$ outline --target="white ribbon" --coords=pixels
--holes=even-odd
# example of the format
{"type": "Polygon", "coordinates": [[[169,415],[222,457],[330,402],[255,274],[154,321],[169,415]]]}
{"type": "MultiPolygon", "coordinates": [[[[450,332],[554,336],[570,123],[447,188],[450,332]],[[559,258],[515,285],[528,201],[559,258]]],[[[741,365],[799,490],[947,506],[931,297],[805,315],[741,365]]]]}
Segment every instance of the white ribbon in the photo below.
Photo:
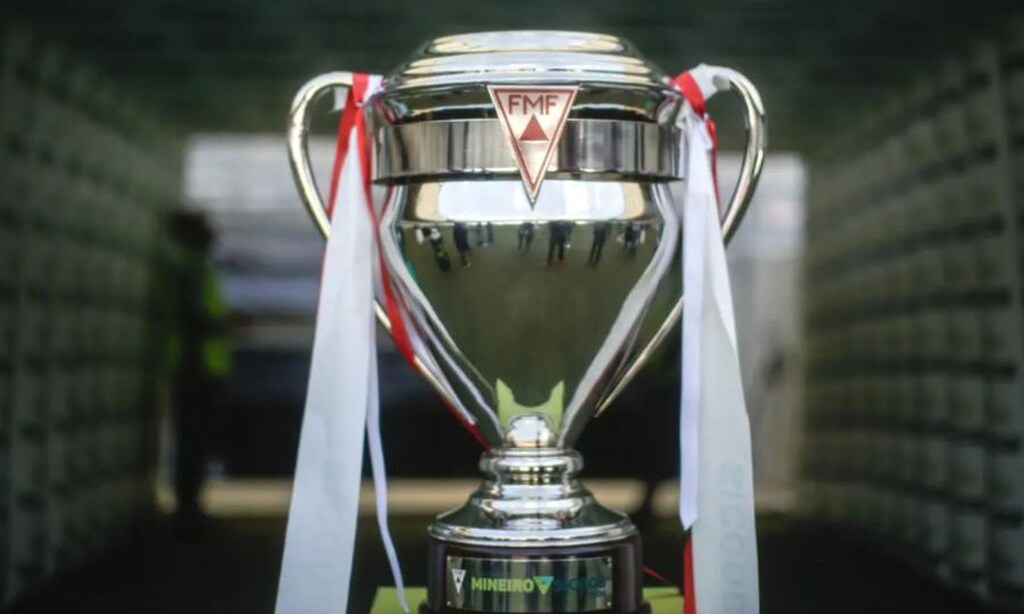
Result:
{"type": "MultiPolygon", "coordinates": [[[[347,610],[352,573],[361,481],[364,431],[369,442],[378,523],[402,606],[408,612],[400,568],[387,524],[386,476],[379,427],[379,394],[377,376],[376,329],[373,312],[374,284],[379,270],[374,242],[375,234],[363,186],[356,131],[351,132],[348,154],[343,166],[323,264],[316,330],[276,607],[276,614],[336,614],[347,610]]],[[[371,79],[368,95],[379,85],[379,77],[371,79]]]]}
{"type": "Polygon", "coordinates": [[[715,217],[710,213],[717,210],[713,179],[708,162],[712,146],[703,121],[692,116],[688,132],[689,156],[687,161],[685,210],[683,215],[684,225],[683,282],[685,302],[682,325],[680,451],[680,518],[684,528],[689,529],[698,518],[698,501],[697,494],[700,440],[701,358],[702,318],[698,316],[704,312],[704,295],[709,221],[715,217]]]}
{"type": "Polygon", "coordinates": [[[743,392],[735,330],[735,319],[724,246],[717,210],[717,196],[711,164],[712,141],[703,118],[689,115],[684,242],[684,295],[686,300],[682,330],[682,378],[680,431],[681,453],[681,487],[679,513],[684,527],[692,530],[694,584],[698,614],[756,614],[759,610],[759,597],[750,430],[743,392]]]}

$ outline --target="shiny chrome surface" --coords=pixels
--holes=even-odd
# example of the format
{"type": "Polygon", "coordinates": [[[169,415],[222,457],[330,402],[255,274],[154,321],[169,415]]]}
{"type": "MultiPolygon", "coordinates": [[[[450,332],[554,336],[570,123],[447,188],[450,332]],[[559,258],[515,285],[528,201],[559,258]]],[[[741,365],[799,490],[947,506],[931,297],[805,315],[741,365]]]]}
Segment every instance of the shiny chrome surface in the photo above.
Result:
{"type": "Polygon", "coordinates": [[[671,266],[678,261],[679,226],[666,182],[583,181],[548,179],[532,207],[518,180],[446,181],[395,186],[383,220],[382,253],[411,317],[426,337],[430,361],[438,365],[464,408],[475,416],[491,446],[501,446],[511,416],[540,410],[550,416],[561,446],[573,445],[613,375],[620,370],[641,323],[671,266]]]}
{"type": "Polygon", "coordinates": [[[330,221],[326,213],[326,208],[318,190],[311,166],[308,153],[308,133],[310,124],[309,107],[325,95],[340,87],[352,87],[352,74],[348,72],[334,72],[318,76],[303,85],[294,97],[290,111],[287,141],[290,165],[302,200],[314,223],[325,238],[330,234],[330,221]]]}
{"type": "MultiPolygon", "coordinates": [[[[430,528],[432,536],[449,542],[510,547],[607,542],[636,532],[626,517],[599,506],[574,477],[583,464],[570,449],[593,414],[605,409],[667,336],[682,313],[679,219],[685,186],[674,179],[688,148],[683,100],[664,73],[644,60],[629,43],[611,36],[563,32],[505,32],[446,37],[432,41],[385,79],[383,89],[369,101],[369,123],[379,150],[374,180],[389,186],[381,223],[381,250],[404,310],[424,341],[417,358],[417,368],[454,408],[471,416],[491,448],[480,464],[489,477],[465,506],[444,515],[430,528]],[[534,204],[526,194],[486,87],[500,84],[575,85],[578,90],[558,149],[534,204]]],[[[703,66],[695,69],[719,91],[732,90],[744,101],[748,134],[745,156],[736,190],[723,215],[723,234],[728,242],[743,217],[764,161],[764,108],[755,88],[735,70],[703,66]]],[[[305,146],[309,104],[333,86],[348,85],[347,73],[333,73],[309,82],[296,96],[289,133],[289,151],[302,198],[319,229],[326,235],[330,229],[310,170],[305,146]]]]}
{"type": "Polygon", "coordinates": [[[382,121],[391,124],[458,119],[495,118],[495,110],[485,86],[507,84],[553,85],[568,84],[579,86],[580,90],[573,106],[573,117],[650,122],[671,125],[681,109],[682,97],[671,85],[667,75],[642,57],[631,43],[613,36],[576,32],[540,31],[513,31],[456,35],[434,40],[421,47],[413,57],[386,76],[383,90],[374,104],[382,121]]]}
{"type": "Polygon", "coordinates": [[[747,136],[743,160],[734,194],[724,212],[722,222],[724,240],[728,243],[736,231],[751,201],[763,167],[767,142],[765,112],[762,100],[755,86],[745,77],[734,69],[707,66],[703,67],[709,71],[719,90],[733,91],[744,104],[745,113],[744,117],[747,136]]]}
{"type": "Polygon", "coordinates": [[[623,87],[665,83],[665,75],[641,56],[630,42],[614,36],[582,32],[534,31],[500,31],[454,35],[435,39],[422,47],[405,63],[389,74],[387,92],[416,88],[435,87],[454,89],[461,85],[510,81],[517,83],[535,80],[538,76],[573,83],[596,82],[623,87]]]}
{"type": "MultiPolygon", "coordinates": [[[[716,85],[718,91],[732,91],[744,104],[747,135],[743,160],[733,195],[723,212],[722,227],[724,241],[728,245],[739,226],[751,201],[762,171],[767,143],[765,113],[763,103],[755,86],[737,71],[725,67],[702,66],[716,85]]],[[[638,345],[639,349],[623,371],[615,377],[615,381],[599,404],[597,414],[602,413],[631,381],[672,330],[682,314],[684,298],[680,297],[667,317],[646,344],[638,345]]]]}
{"type": "MultiPolygon", "coordinates": [[[[429,532],[433,537],[450,542],[475,545],[501,545],[510,547],[527,548],[556,543],[570,547],[624,538],[634,534],[636,529],[626,516],[601,506],[576,478],[584,463],[578,452],[553,447],[521,448],[509,446],[484,453],[479,466],[487,477],[465,506],[441,515],[430,527],[429,532]]],[[[524,414],[513,419],[512,431],[518,430],[522,423],[530,423],[528,430],[535,429],[548,418],[539,414],[524,414]]]]}
{"type": "MultiPolygon", "coordinates": [[[[470,119],[402,124],[382,127],[379,131],[377,181],[388,182],[417,178],[442,178],[446,176],[519,176],[516,164],[498,119],[470,119]]],[[[547,177],[570,176],[599,178],[616,177],[645,178],[666,180],[676,177],[678,170],[679,134],[675,126],[633,121],[617,121],[594,119],[569,119],[548,168],[547,177]]]]}

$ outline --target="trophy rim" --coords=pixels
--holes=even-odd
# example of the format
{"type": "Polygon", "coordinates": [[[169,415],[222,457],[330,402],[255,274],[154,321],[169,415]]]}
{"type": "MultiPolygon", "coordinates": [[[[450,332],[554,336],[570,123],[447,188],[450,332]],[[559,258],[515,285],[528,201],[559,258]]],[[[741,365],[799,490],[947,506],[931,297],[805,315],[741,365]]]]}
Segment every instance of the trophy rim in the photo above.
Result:
{"type": "Polygon", "coordinates": [[[389,73],[384,81],[382,95],[406,90],[439,86],[454,87],[471,87],[486,83],[513,82],[517,84],[548,83],[598,84],[622,88],[636,87],[653,90],[666,95],[678,95],[665,71],[641,54],[637,46],[628,39],[614,35],[595,32],[564,30],[495,30],[463,33],[437,37],[422,44],[413,55],[389,73]]]}
{"type": "Polygon", "coordinates": [[[618,517],[617,521],[569,528],[547,528],[525,529],[491,528],[466,524],[457,524],[448,520],[461,512],[475,510],[475,506],[472,502],[441,515],[428,526],[428,536],[447,543],[476,546],[497,546],[523,549],[554,546],[581,546],[606,543],[630,537],[638,534],[638,530],[627,515],[610,509],[591,499],[590,506],[611,517],[618,517]]]}

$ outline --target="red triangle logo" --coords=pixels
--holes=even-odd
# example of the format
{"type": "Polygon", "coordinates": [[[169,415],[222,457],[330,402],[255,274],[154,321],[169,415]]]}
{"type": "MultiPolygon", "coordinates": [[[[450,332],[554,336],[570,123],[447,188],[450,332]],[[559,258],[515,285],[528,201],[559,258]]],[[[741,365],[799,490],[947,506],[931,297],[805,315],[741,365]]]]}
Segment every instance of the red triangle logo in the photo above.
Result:
{"type": "Polygon", "coordinates": [[[524,131],[520,134],[519,139],[521,141],[546,141],[550,140],[541,127],[536,115],[532,115],[524,131]]]}
{"type": "Polygon", "coordinates": [[[518,169],[531,204],[536,200],[541,184],[554,156],[578,88],[571,86],[487,86],[500,124],[509,144],[512,157],[518,169]]]}

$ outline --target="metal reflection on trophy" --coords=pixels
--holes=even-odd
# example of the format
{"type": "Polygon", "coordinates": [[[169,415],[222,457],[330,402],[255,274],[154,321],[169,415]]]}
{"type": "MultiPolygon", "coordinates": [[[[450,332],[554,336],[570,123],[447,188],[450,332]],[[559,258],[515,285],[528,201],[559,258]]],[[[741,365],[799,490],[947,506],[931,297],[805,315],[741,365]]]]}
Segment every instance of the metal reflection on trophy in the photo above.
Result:
{"type": "MultiPolygon", "coordinates": [[[[593,416],[604,411],[676,323],[681,312],[679,156],[686,156],[684,100],[665,74],[641,57],[630,43],[608,35],[562,32],[500,32],[445,37],[432,41],[389,75],[371,101],[370,126],[377,153],[374,181],[387,187],[380,248],[404,309],[424,342],[417,364],[423,374],[452,406],[471,415],[490,448],[479,462],[486,479],[463,507],[441,515],[430,527],[427,612],[647,612],[641,596],[640,537],[627,516],[600,505],[576,477],[584,462],[572,448],[593,416]]],[[[756,90],[739,74],[723,68],[714,74],[721,86],[739,93],[747,108],[748,144],[738,188],[723,217],[725,237],[731,236],[756,185],[764,141],[763,116],[756,90]]],[[[308,83],[294,112],[290,147],[304,199],[322,230],[328,228],[305,154],[308,103],[335,87],[349,85],[347,73],[331,73],[308,83]]]]}

